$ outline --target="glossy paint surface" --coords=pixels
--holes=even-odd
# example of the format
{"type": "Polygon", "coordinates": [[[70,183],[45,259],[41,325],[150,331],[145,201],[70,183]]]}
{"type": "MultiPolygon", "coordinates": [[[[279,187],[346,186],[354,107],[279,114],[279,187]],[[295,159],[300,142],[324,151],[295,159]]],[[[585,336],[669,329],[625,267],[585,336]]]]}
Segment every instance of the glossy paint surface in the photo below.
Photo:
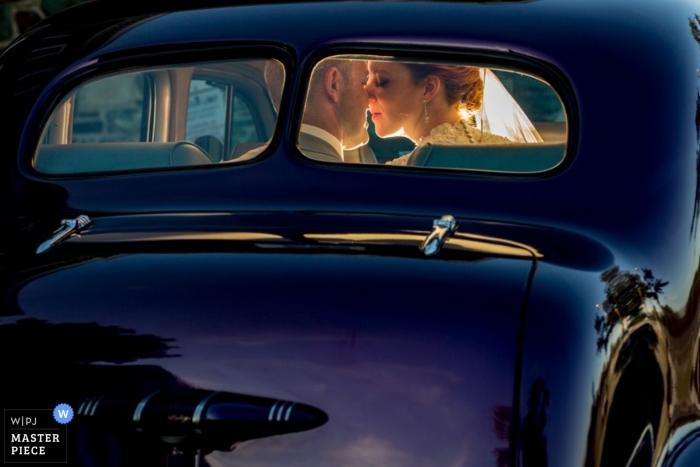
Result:
{"type": "MultiPolygon", "coordinates": [[[[298,401],[323,409],[329,416],[328,424],[315,430],[285,437],[253,441],[230,454],[211,454],[224,466],[250,461],[258,465],[347,465],[362,459],[365,463],[398,462],[405,465],[444,464],[481,465],[494,463],[493,449],[507,449],[507,441],[493,431],[493,413],[511,406],[518,325],[531,261],[477,258],[472,261],[445,261],[329,252],[308,254],[273,252],[263,253],[136,254],[92,259],[33,278],[16,290],[16,307],[23,315],[3,320],[4,341],[20,342],[28,334],[44,335],[36,345],[39,354],[54,353],[46,361],[59,365],[70,376],[64,385],[56,384],[52,391],[73,399],[89,395],[123,395],[178,385],[298,401]],[[50,348],[53,335],[74,341],[70,353],[50,348]],[[496,349],[489,344],[496,341],[504,343],[496,349]]],[[[36,396],[36,387],[17,382],[13,397],[36,396]]],[[[41,358],[28,357],[22,366],[37,369],[43,367],[41,358]]],[[[27,380],[36,384],[38,376],[27,380]]]]}

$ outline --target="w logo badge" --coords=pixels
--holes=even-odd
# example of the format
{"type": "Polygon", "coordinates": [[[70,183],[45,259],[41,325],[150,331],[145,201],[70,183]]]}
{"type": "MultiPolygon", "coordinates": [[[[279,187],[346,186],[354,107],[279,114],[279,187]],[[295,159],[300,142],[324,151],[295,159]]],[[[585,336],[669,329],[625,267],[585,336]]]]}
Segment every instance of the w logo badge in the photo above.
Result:
{"type": "Polygon", "coordinates": [[[53,416],[56,421],[60,424],[66,424],[72,420],[73,416],[73,410],[69,404],[61,403],[56,406],[53,412],[53,416]]]}

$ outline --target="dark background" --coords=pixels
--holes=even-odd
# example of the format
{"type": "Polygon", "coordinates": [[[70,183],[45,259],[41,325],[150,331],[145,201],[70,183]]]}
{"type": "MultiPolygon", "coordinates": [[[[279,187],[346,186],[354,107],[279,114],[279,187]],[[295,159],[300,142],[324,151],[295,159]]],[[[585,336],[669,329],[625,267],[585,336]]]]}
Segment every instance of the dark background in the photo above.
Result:
{"type": "Polygon", "coordinates": [[[0,52],[16,37],[44,18],[65,8],[84,2],[85,0],[0,0],[0,52]]]}

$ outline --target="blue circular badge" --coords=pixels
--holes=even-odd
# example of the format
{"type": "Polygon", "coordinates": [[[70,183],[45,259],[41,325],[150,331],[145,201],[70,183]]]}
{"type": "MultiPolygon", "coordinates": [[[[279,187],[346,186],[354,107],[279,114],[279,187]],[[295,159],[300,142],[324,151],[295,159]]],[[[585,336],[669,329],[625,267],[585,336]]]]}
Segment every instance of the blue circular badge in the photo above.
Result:
{"type": "Polygon", "coordinates": [[[73,419],[73,410],[69,404],[61,403],[56,406],[53,412],[53,416],[56,421],[60,424],[66,424],[73,419]]]}

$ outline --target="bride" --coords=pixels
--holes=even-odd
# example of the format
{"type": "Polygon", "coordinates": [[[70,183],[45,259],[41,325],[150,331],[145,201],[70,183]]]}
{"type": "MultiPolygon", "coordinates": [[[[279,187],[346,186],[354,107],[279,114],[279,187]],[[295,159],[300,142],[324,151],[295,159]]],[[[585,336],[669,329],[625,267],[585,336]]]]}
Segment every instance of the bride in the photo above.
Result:
{"type": "MultiPolygon", "coordinates": [[[[377,135],[384,138],[401,135],[406,136],[418,145],[429,143],[465,145],[479,143],[501,144],[515,142],[542,142],[530,121],[493,72],[487,69],[468,66],[370,61],[368,65],[369,76],[365,88],[369,97],[369,108],[377,135]]],[[[386,163],[394,165],[406,165],[409,155],[405,155],[386,163]]]]}

